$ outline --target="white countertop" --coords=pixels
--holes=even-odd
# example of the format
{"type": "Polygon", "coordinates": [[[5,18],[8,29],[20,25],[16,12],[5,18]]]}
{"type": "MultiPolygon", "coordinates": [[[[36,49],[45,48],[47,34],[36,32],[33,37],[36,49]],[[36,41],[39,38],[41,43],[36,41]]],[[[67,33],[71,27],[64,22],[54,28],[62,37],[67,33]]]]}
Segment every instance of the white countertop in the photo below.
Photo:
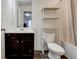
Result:
{"type": "Polygon", "coordinates": [[[22,28],[18,28],[16,29],[8,29],[4,32],[7,33],[35,33],[32,29],[22,28]]]}

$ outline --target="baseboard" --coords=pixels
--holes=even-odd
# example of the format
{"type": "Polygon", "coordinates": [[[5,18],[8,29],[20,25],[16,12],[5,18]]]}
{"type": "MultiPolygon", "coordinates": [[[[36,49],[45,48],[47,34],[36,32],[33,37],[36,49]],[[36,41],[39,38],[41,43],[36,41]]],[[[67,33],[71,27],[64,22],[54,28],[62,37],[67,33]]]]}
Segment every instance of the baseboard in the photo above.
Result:
{"type": "MultiPolygon", "coordinates": [[[[34,50],[34,52],[42,53],[42,50],[34,50]]],[[[47,54],[48,52],[48,50],[44,50],[44,53],[47,54]]]]}
{"type": "Polygon", "coordinates": [[[40,50],[34,50],[34,52],[42,53],[42,51],[40,50]]]}

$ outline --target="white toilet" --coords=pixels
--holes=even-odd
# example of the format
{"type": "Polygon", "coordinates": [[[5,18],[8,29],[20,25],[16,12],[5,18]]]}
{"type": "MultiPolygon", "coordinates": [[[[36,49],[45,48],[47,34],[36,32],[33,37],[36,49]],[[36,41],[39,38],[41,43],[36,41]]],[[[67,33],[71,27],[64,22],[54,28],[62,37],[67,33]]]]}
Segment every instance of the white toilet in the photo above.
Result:
{"type": "Polygon", "coordinates": [[[55,42],[55,33],[45,33],[44,37],[45,35],[45,41],[47,45],[49,51],[48,55],[49,59],[60,59],[60,56],[65,54],[65,52],[63,48],[59,45],[56,43],[55,42]]]}
{"type": "Polygon", "coordinates": [[[48,57],[51,59],[60,59],[60,56],[65,54],[65,52],[63,48],[59,45],[55,43],[47,43],[48,48],[49,50],[48,57]]]}

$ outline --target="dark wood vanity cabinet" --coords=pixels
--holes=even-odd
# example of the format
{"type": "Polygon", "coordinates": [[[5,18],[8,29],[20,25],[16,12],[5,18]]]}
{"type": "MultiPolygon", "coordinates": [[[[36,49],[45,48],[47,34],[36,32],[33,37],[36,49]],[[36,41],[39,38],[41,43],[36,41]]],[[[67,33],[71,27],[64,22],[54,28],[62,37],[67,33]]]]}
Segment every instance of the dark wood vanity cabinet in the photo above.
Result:
{"type": "Polygon", "coordinates": [[[29,59],[33,59],[34,55],[34,33],[5,33],[5,56],[6,58],[10,58],[13,59],[11,58],[16,59],[24,59],[22,58],[26,59],[24,58],[29,59]]]}

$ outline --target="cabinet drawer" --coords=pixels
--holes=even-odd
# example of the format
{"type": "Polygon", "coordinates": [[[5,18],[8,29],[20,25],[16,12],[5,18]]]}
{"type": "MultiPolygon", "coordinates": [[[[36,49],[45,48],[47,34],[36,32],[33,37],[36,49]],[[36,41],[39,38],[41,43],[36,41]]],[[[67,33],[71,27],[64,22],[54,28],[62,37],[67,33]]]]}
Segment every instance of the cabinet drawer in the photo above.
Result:
{"type": "Polygon", "coordinates": [[[34,40],[34,34],[32,33],[7,33],[5,34],[6,38],[6,39],[13,40],[34,40]]]}
{"type": "Polygon", "coordinates": [[[10,33],[6,33],[5,36],[6,39],[9,40],[18,40],[18,35],[13,33],[12,34],[10,33]]]}
{"type": "Polygon", "coordinates": [[[34,40],[34,34],[29,33],[27,34],[19,34],[19,39],[22,40],[34,40]]]}

